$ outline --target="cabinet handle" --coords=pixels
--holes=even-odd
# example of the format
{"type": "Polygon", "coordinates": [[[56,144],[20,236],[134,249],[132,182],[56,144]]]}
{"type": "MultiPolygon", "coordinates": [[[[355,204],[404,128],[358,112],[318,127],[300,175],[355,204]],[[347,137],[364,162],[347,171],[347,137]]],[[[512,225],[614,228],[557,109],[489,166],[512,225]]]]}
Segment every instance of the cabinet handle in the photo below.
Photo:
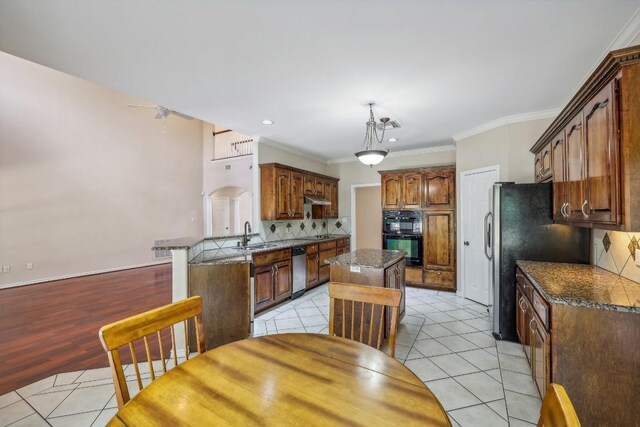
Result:
{"type": "Polygon", "coordinates": [[[272,279],[275,274],[275,265],[276,264],[272,265],[272,279]]]}
{"type": "Polygon", "coordinates": [[[520,301],[519,302],[520,307],[523,312],[527,309],[525,307],[524,304],[525,304],[524,297],[521,297],[520,301]]]}
{"type": "Polygon", "coordinates": [[[586,217],[584,218],[588,218],[589,216],[589,215],[587,212],[586,214],[584,209],[588,202],[589,201],[585,200],[581,207],[581,210],[583,214],[586,217]]]}
{"type": "Polygon", "coordinates": [[[567,202],[564,202],[561,208],[561,213],[564,218],[568,218],[568,214],[566,213],[565,209],[567,206],[567,202]]]}
{"type": "Polygon", "coordinates": [[[536,331],[532,325],[535,321],[536,320],[532,318],[529,323],[529,327],[530,331],[534,334],[536,333],[536,331]]]}

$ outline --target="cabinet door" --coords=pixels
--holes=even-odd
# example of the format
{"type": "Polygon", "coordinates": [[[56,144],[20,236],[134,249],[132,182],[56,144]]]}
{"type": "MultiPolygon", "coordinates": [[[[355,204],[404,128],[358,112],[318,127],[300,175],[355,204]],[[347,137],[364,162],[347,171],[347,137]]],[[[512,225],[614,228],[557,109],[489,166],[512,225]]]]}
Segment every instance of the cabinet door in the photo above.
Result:
{"type": "Polygon", "coordinates": [[[254,276],[254,284],[255,312],[270,305],[273,301],[273,281],[274,271],[272,264],[265,266],[256,268],[254,276]]]}
{"type": "Polygon", "coordinates": [[[331,205],[329,206],[330,210],[330,214],[329,218],[338,218],[338,184],[335,180],[330,182],[331,194],[329,200],[331,201],[331,205]]]}
{"type": "Polygon", "coordinates": [[[319,259],[318,252],[313,253],[307,253],[306,258],[306,280],[307,278],[306,287],[308,289],[314,287],[319,284],[319,265],[318,263],[319,259]]]}
{"type": "Polygon", "coordinates": [[[517,333],[519,340],[521,344],[525,345],[526,341],[527,326],[526,321],[526,304],[524,294],[521,289],[521,288],[518,284],[516,287],[516,325],[517,333]]]}
{"type": "Polygon", "coordinates": [[[541,181],[546,181],[553,176],[552,159],[551,154],[552,148],[552,144],[548,143],[543,149],[541,153],[540,161],[541,167],[541,181]]]}
{"type": "Polygon", "coordinates": [[[423,208],[438,208],[445,209],[454,208],[455,204],[455,172],[450,170],[445,171],[429,171],[424,174],[424,197],[423,208]]]}
{"type": "Polygon", "coordinates": [[[417,172],[412,172],[403,174],[402,179],[402,189],[401,194],[402,196],[403,208],[418,209],[421,207],[421,191],[422,183],[421,174],[417,172]]]}
{"type": "Polygon", "coordinates": [[[304,181],[304,195],[308,195],[311,196],[315,195],[316,189],[315,185],[316,181],[316,177],[309,175],[305,175],[303,179],[304,181]]]}
{"type": "Polygon", "coordinates": [[[324,180],[320,179],[321,178],[316,178],[314,181],[314,187],[315,195],[318,196],[323,197],[324,193],[324,180]]]}
{"type": "Polygon", "coordinates": [[[534,311],[529,301],[525,297],[524,302],[524,320],[526,331],[524,335],[524,343],[523,341],[525,355],[530,364],[533,374],[532,346],[531,344],[532,336],[531,328],[533,316],[534,311]]]}
{"type": "Polygon", "coordinates": [[[423,232],[424,269],[436,270],[455,271],[455,254],[454,211],[427,211],[424,213],[423,232]]]}
{"type": "Polygon", "coordinates": [[[303,183],[303,175],[298,173],[292,172],[291,175],[291,188],[290,195],[291,215],[291,219],[303,219],[304,215],[304,206],[303,183]]]}
{"type": "Polygon", "coordinates": [[[564,209],[567,200],[566,195],[565,164],[565,146],[564,131],[561,131],[553,140],[551,144],[551,154],[553,174],[553,219],[557,221],[562,221],[566,220],[564,209]]]}
{"type": "Polygon", "coordinates": [[[291,268],[291,261],[287,260],[285,261],[281,261],[274,264],[275,268],[274,275],[274,301],[280,301],[291,296],[292,291],[291,268]]]}
{"type": "Polygon", "coordinates": [[[618,159],[617,125],[614,119],[614,80],[601,91],[586,105],[584,110],[586,165],[585,171],[586,179],[586,196],[584,200],[584,210],[590,222],[616,223],[620,222],[617,216],[618,206],[618,183],[617,179],[618,159]]]}
{"type": "Polygon", "coordinates": [[[399,209],[402,207],[401,200],[401,176],[398,174],[387,174],[382,176],[382,189],[382,209],[399,209]]]}
{"type": "Polygon", "coordinates": [[[531,333],[531,354],[532,358],[531,363],[535,382],[541,396],[544,397],[545,392],[550,380],[549,372],[550,366],[549,361],[549,336],[543,325],[534,317],[531,321],[530,331],[531,333]]]}
{"type": "Polygon", "coordinates": [[[539,152],[535,154],[534,168],[535,178],[535,182],[537,183],[541,182],[542,170],[542,163],[541,159],[543,153],[539,152]]]}
{"type": "Polygon", "coordinates": [[[405,275],[406,269],[406,259],[397,264],[397,271],[398,279],[397,277],[398,288],[402,293],[401,299],[398,312],[399,312],[399,321],[404,317],[406,308],[406,297],[405,299],[406,291],[406,279],[405,275]]]}
{"type": "Polygon", "coordinates": [[[290,193],[291,189],[291,172],[283,169],[276,169],[276,195],[275,193],[276,201],[275,205],[276,207],[276,219],[287,219],[291,217],[290,193]]]}
{"type": "Polygon", "coordinates": [[[565,129],[566,158],[567,204],[565,208],[569,220],[578,221],[584,221],[585,219],[581,209],[585,199],[584,182],[584,157],[583,124],[583,116],[581,111],[569,124],[565,129]]]}

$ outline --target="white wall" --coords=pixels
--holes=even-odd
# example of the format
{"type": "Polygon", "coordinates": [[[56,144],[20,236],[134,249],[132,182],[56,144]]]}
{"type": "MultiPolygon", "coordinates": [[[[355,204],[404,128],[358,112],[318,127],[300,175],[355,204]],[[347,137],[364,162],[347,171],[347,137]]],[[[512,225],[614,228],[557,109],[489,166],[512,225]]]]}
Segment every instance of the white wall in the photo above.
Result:
{"type": "Polygon", "coordinates": [[[327,175],[339,177],[339,217],[351,217],[351,186],[355,184],[361,184],[380,183],[380,176],[379,171],[385,170],[446,165],[452,165],[455,161],[455,151],[451,149],[447,151],[439,151],[408,156],[390,157],[383,160],[383,162],[373,167],[366,166],[354,157],[354,162],[330,164],[327,168],[327,175]]]}
{"type": "Polygon", "coordinates": [[[166,120],[166,133],[163,133],[162,120],[154,120],[154,110],[126,108],[126,103],[145,104],[149,103],[0,52],[0,205],[0,265],[11,265],[11,273],[0,273],[0,287],[64,276],[152,263],[152,246],[155,239],[202,235],[202,122],[170,116],[166,120]],[[33,263],[33,270],[26,270],[26,263],[33,263]]]}

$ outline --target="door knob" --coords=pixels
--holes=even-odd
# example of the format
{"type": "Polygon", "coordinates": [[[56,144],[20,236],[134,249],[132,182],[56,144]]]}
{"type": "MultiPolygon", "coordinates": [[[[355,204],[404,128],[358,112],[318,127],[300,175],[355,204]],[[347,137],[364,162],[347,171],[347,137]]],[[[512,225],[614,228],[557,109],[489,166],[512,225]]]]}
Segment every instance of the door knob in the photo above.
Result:
{"type": "Polygon", "coordinates": [[[464,245],[467,246],[469,246],[469,241],[464,241],[464,245]]]}

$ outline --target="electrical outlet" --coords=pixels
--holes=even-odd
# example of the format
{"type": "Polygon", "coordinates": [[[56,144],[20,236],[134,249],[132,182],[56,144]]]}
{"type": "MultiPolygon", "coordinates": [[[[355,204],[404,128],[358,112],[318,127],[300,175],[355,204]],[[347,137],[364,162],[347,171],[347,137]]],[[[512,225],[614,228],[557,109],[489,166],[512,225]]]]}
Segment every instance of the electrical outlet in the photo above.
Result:
{"type": "Polygon", "coordinates": [[[2,267],[2,273],[10,273],[11,269],[11,266],[9,265],[5,265],[3,266],[2,267]]]}
{"type": "Polygon", "coordinates": [[[31,263],[27,263],[26,265],[26,269],[28,270],[32,270],[33,268],[33,264],[31,263]]]}

